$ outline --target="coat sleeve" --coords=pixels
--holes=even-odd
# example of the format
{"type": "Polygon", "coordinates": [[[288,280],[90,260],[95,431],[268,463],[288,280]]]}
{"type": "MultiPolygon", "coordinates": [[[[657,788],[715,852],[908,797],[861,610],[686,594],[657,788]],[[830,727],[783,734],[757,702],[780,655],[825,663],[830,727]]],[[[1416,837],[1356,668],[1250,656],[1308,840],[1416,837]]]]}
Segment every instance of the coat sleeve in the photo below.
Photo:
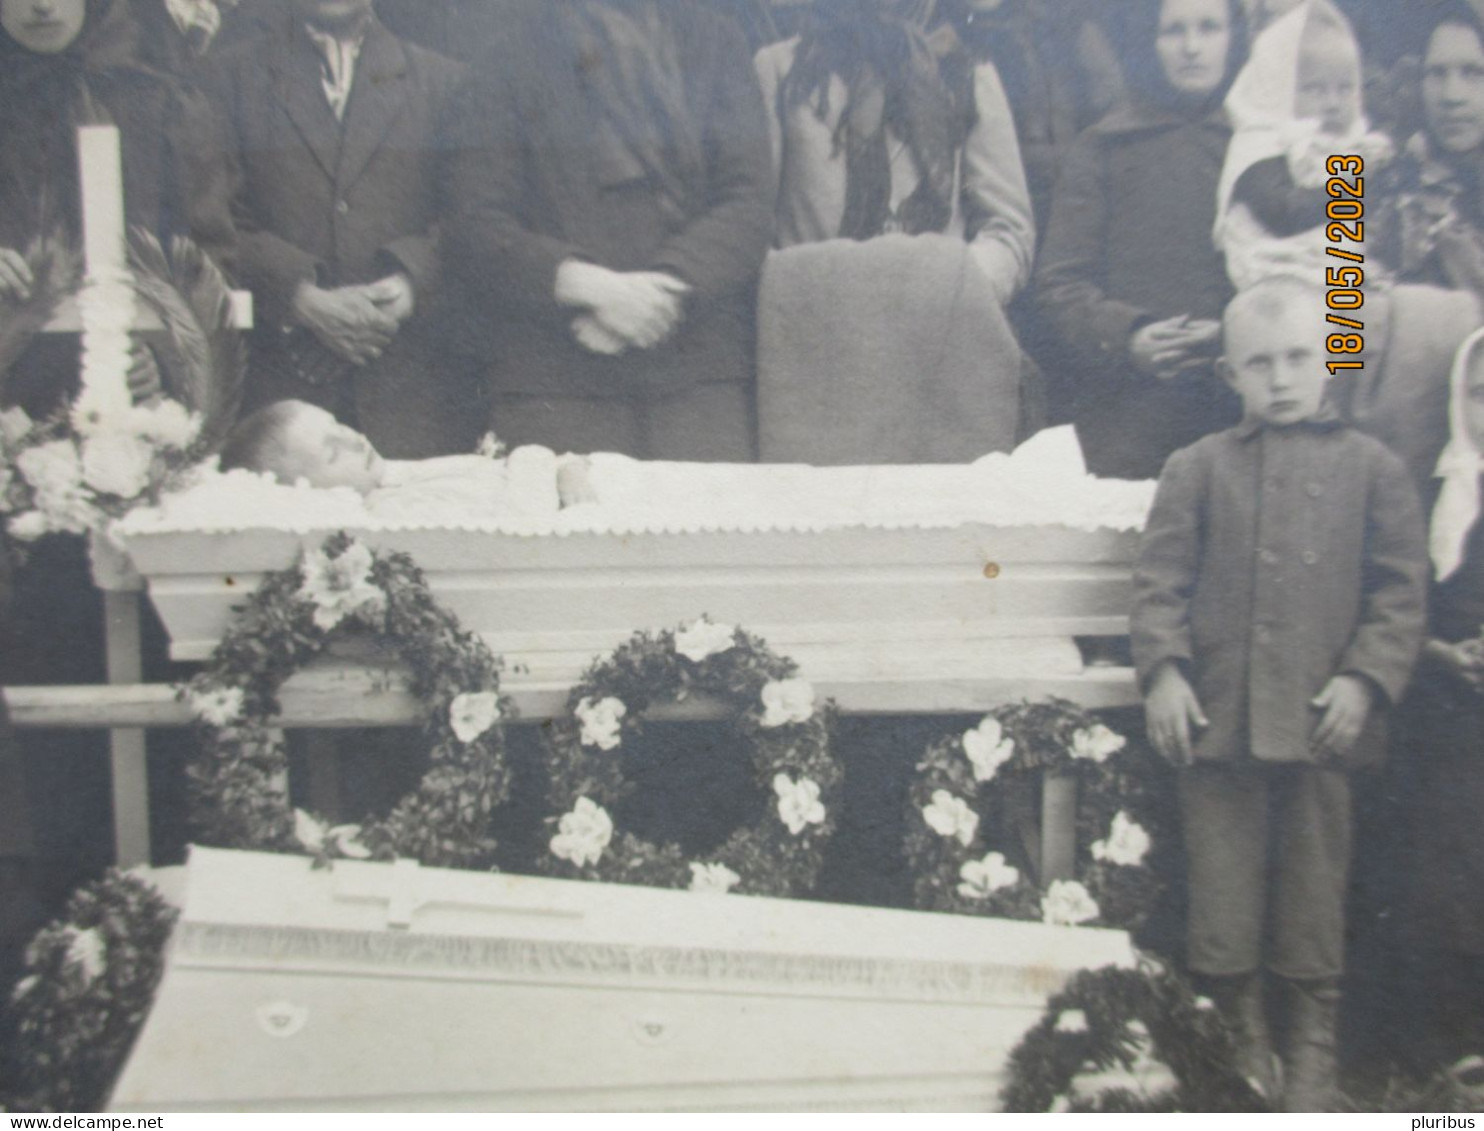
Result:
{"type": "Polygon", "coordinates": [[[1139,558],[1133,577],[1133,607],[1131,617],[1131,643],[1140,688],[1146,692],[1154,672],[1168,660],[1187,665],[1193,661],[1190,608],[1200,567],[1203,533],[1205,462],[1198,447],[1177,451],[1167,462],[1160,479],[1151,513],[1141,542],[1139,558]]]}
{"type": "Polygon", "coordinates": [[[1035,297],[1038,308],[1060,341],[1073,349],[1092,374],[1101,371],[1112,360],[1127,360],[1129,337],[1151,315],[1140,307],[1111,298],[1103,289],[1108,226],[1106,171],[1101,137],[1092,130],[1083,134],[1068,152],[1057,182],[1035,283],[1035,297]]]}
{"type": "Polygon", "coordinates": [[[318,258],[265,228],[250,202],[241,162],[242,140],[239,125],[242,114],[252,112],[242,88],[245,76],[253,71],[253,57],[241,48],[223,59],[208,87],[223,148],[224,171],[231,203],[231,217],[236,229],[238,273],[242,282],[254,292],[256,324],[260,327],[291,324],[293,295],[301,282],[317,282],[322,266],[318,258]]]}
{"type": "Polygon", "coordinates": [[[191,238],[231,280],[240,274],[238,236],[233,218],[231,203],[233,188],[232,163],[224,144],[210,97],[194,87],[176,91],[168,141],[186,229],[191,238]]]}
{"type": "Polygon", "coordinates": [[[997,71],[988,63],[976,67],[974,92],[977,120],[964,146],[962,172],[966,227],[976,261],[989,279],[1002,304],[1008,302],[1030,278],[1035,238],[1032,208],[1011,110],[997,71]]]}
{"type": "Polygon", "coordinates": [[[1425,529],[1417,494],[1403,463],[1389,452],[1377,448],[1377,468],[1368,494],[1365,556],[1362,577],[1362,607],[1356,632],[1338,667],[1339,672],[1363,675],[1377,686],[1394,706],[1404,693],[1425,637],[1428,564],[1425,529]]]}
{"type": "Polygon", "coordinates": [[[411,280],[421,309],[442,290],[444,276],[442,226],[450,208],[449,171],[455,149],[456,118],[467,80],[467,70],[463,65],[438,58],[408,45],[409,56],[428,76],[428,96],[436,101],[436,133],[427,146],[427,158],[433,165],[432,175],[439,188],[438,221],[425,231],[409,233],[391,240],[380,249],[380,256],[392,270],[405,271],[411,280]]]}
{"type": "Polygon", "coordinates": [[[673,273],[688,283],[699,298],[715,298],[748,285],[756,279],[773,236],[773,208],[776,192],[765,113],[758,82],[743,35],[731,22],[717,17],[711,63],[718,71],[704,136],[708,162],[708,201],[703,210],[659,249],[653,266],[673,273]]]}

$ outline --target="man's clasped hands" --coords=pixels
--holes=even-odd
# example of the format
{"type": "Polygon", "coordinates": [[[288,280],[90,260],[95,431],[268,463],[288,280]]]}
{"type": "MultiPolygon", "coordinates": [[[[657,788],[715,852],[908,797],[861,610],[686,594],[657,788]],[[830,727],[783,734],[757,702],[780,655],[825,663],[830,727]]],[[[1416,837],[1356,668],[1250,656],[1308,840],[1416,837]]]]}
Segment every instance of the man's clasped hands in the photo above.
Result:
{"type": "Polygon", "coordinates": [[[562,262],[556,273],[555,298],[560,305],[579,311],[570,326],[576,341],[592,353],[616,356],[630,349],[652,349],[670,338],[683,318],[683,301],[690,287],[672,275],[657,271],[619,271],[571,258],[562,262]]]}

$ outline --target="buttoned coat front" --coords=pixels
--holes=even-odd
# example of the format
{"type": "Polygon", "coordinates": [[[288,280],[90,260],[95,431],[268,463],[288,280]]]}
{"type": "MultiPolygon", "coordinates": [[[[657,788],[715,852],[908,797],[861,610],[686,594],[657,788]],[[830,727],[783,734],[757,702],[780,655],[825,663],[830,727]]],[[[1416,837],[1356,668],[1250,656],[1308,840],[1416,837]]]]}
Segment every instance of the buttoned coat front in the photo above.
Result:
{"type": "Polygon", "coordinates": [[[1400,700],[1423,640],[1427,562],[1424,527],[1415,490],[1401,461],[1376,440],[1334,422],[1270,429],[1250,422],[1205,438],[1171,455],[1161,478],[1134,577],[1133,648],[1142,688],[1166,660],[1182,665],[1211,724],[1196,736],[1197,760],[1245,758],[1279,762],[1313,762],[1309,739],[1321,714],[1310,702],[1337,673],[1352,673],[1369,680],[1381,697],[1347,764],[1370,764],[1384,751],[1384,709],[1400,700]]]}
{"type": "Polygon", "coordinates": [[[405,42],[374,21],[365,34],[343,123],[335,117],[324,91],[321,60],[302,25],[294,24],[223,54],[216,62],[214,92],[238,174],[233,211],[241,233],[241,273],[257,299],[253,401],[291,395],[324,402],[319,390],[296,383],[283,346],[295,289],[305,280],[326,287],[363,284],[403,270],[415,286],[416,310],[380,361],[354,371],[353,401],[359,425],[388,456],[418,458],[469,449],[477,436],[453,436],[484,419],[483,407],[460,400],[439,341],[447,319],[440,239],[451,150],[447,130],[463,81],[464,66],[405,42]]]}

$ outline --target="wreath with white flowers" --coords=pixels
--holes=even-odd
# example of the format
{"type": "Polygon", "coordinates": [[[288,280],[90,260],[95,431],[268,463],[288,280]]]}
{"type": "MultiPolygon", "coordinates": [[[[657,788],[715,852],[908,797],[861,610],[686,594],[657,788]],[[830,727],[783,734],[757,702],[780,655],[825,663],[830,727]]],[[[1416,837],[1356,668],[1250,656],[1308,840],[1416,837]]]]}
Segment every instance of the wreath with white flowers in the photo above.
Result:
{"type": "Polygon", "coordinates": [[[1169,1112],[1257,1112],[1271,1110],[1266,1101],[1239,1072],[1232,1030],[1209,998],[1195,996],[1185,981],[1163,964],[1146,956],[1137,969],[1110,967],[1080,972],[1050,1001],[1040,1021],[1028,1031],[1011,1054],[1001,1098],[1006,1112],[1156,1113],[1169,1112]]]}
{"type": "Polygon", "coordinates": [[[677,630],[636,634],[606,659],[594,664],[571,692],[565,712],[553,721],[546,738],[546,757],[550,775],[551,837],[540,867],[554,876],[675,888],[786,897],[803,895],[815,885],[824,847],[834,827],[844,769],[829,751],[833,706],[816,703],[813,688],[799,677],[794,661],[773,654],[761,640],[732,625],[716,624],[704,617],[677,630]],[[729,724],[749,748],[752,768],[770,803],[760,824],[739,829],[716,850],[690,860],[677,844],[658,845],[615,827],[612,810],[634,787],[624,776],[617,753],[626,738],[640,733],[644,714],[653,704],[680,701],[692,696],[712,697],[730,707],[729,724]]]}
{"type": "Polygon", "coordinates": [[[13,1093],[0,1084],[0,1110],[63,1111],[99,1111],[148,1014],[164,967],[165,951],[178,914],[152,885],[139,876],[111,869],[104,877],[79,889],[70,898],[62,917],[39,931],[25,950],[26,974],[10,992],[9,1010],[15,1041],[13,1093]]]}
{"type": "Polygon", "coordinates": [[[1136,929],[1148,914],[1163,888],[1149,862],[1157,840],[1163,842],[1162,806],[1152,792],[1160,767],[1148,748],[1133,745],[1074,703],[1055,698],[1042,702],[1007,705],[987,714],[975,728],[941,739],[928,748],[909,791],[905,851],[914,882],[915,905],[920,909],[1042,921],[1061,926],[1094,925],[1136,929]],[[1072,777],[1077,787],[1076,878],[1052,881],[1043,894],[1015,840],[1013,805],[1031,798],[1046,772],[1072,777]]]}
{"type": "Polygon", "coordinates": [[[505,761],[502,721],[513,707],[500,693],[501,659],[438,604],[414,561],[404,553],[381,555],[341,532],[289,569],[268,575],[235,617],[206,666],[180,693],[195,713],[203,738],[200,756],[188,768],[193,821],[204,844],[222,847],[376,859],[413,858],[428,866],[477,868],[491,865],[496,841],[489,835],[491,813],[509,796],[510,774],[505,761]],[[411,690],[428,708],[423,730],[431,745],[430,766],[420,785],[382,820],[334,828],[289,805],[286,752],[269,721],[280,712],[276,695],[289,676],[352,631],[368,635],[407,664],[411,690]]]}

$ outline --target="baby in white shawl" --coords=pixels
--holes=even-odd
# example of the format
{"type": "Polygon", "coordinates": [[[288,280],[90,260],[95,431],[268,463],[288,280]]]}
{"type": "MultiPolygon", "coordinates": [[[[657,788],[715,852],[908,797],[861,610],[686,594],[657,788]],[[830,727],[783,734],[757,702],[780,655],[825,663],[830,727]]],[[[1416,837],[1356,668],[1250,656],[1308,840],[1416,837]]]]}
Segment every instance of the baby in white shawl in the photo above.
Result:
{"type": "Polygon", "coordinates": [[[1352,153],[1363,158],[1368,179],[1392,160],[1393,147],[1385,135],[1371,131],[1362,106],[1362,71],[1359,47],[1350,24],[1330,0],[1306,0],[1267,27],[1255,40],[1250,57],[1227,96],[1226,106],[1234,131],[1219,184],[1215,242],[1225,255],[1229,278],[1240,291],[1266,275],[1295,274],[1316,285],[1324,285],[1326,266],[1345,264],[1327,257],[1328,157],[1352,153]]]}

